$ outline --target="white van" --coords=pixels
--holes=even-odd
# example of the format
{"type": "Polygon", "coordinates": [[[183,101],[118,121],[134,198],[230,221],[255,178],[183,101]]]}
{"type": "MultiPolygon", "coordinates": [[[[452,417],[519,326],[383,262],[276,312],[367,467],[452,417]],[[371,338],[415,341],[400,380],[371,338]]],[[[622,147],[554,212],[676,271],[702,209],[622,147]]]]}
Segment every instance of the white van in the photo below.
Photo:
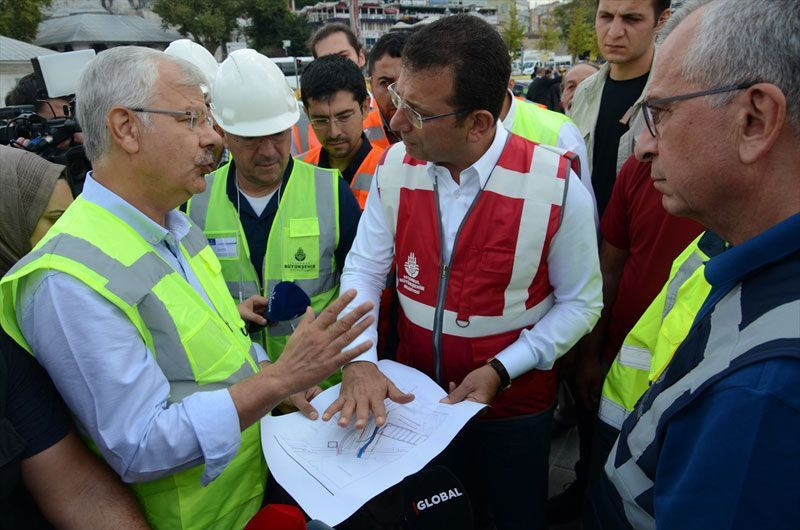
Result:
{"type": "Polygon", "coordinates": [[[313,61],[313,57],[307,56],[309,57],[269,57],[281,70],[285,76],[290,87],[294,90],[299,90],[299,85],[300,77],[306,65],[313,61]]]}

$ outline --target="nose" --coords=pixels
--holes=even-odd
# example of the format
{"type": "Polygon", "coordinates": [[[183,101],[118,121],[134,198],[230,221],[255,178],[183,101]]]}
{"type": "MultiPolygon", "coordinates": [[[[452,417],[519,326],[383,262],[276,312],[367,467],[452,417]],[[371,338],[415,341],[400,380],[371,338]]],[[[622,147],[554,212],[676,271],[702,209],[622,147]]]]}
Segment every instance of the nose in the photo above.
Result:
{"type": "Polygon", "coordinates": [[[410,130],[411,126],[410,122],[407,117],[404,110],[402,108],[398,108],[390,120],[389,126],[393,131],[400,132],[406,132],[410,130]]]}
{"type": "Polygon", "coordinates": [[[338,136],[341,131],[342,133],[342,125],[335,119],[331,117],[329,127],[330,137],[334,138],[338,136]]]}
{"type": "Polygon", "coordinates": [[[623,36],[625,31],[624,23],[620,17],[614,16],[613,20],[609,29],[608,34],[610,37],[615,38],[623,36]]]}
{"type": "Polygon", "coordinates": [[[635,155],[638,160],[644,162],[652,161],[654,157],[658,154],[658,145],[657,138],[651,135],[646,125],[636,139],[634,150],[635,155]]]}
{"type": "Polygon", "coordinates": [[[211,148],[215,149],[221,146],[223,142],[222,138],[217,132],[214,127],[210,126],[205,126],[201,125],[199,129],[200,131],[200,138],[201,146],[205,148],[211,148]]]}

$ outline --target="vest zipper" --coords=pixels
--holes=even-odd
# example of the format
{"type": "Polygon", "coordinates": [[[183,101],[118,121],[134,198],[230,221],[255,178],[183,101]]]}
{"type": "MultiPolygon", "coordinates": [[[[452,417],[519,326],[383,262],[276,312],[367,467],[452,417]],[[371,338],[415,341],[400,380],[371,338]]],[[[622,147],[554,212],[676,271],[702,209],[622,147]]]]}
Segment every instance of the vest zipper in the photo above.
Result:
{"type": "MultiPolygon", "coordinates": [[[[436,306],[434,315],[433,334],[435,381],[447,391],[448,387],[441,377],[442,353],[441,343],[445,300],[451,272],[450,264],[456,251],[459,236],[483,190],[481,186],[459,225],[454,238],[450,259],[446,264],[442,263],[440,269],[440,280],[438,285],[436,306]]],[[[442,222],[438,190],[438,177],[434,177],[434,194],[436,211],[439,230],[440,248],[440,260],[445,256],[445,236],[442,222]]]]}

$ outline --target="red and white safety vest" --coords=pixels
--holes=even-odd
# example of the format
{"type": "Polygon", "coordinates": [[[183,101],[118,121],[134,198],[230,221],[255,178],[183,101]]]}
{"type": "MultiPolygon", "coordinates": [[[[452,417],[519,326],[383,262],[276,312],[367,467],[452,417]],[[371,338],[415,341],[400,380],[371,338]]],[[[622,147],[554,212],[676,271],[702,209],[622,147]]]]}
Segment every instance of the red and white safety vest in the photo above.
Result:
{"type": "MultiPolygon", "coordinates": [[[[397,360],[423,371],[445,387],[449,381],[460,383],[466,375],[517,340],[522,330],[532,328],[554,305],[553,289],[549,281],[547,259],[549,246],[560,225],[571,161],[565,151],[532,143],[511,133],[496,166],[471,206],[455,237],[450,263],[443,261],[441,217],[436,196],[436,182],[427,171],[428,162],[410,158],[401,142],[388,149],[376,172],[380,198],[386,217],[395,236],[396,282],[401,308],[397,360]]],[[[552,405],[556,394],[556,377],[554,371],[532,370],[515,379],[511,387],[497,396],[489,413],[496,418],[540,412],[552,405]]]]}

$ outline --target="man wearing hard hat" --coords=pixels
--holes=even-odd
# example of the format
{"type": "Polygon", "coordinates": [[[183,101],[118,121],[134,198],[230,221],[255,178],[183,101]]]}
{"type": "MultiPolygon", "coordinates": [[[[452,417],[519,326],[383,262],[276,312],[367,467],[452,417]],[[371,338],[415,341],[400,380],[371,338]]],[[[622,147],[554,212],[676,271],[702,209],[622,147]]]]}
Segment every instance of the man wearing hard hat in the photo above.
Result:
{"type": "MultiPolygon", "coordinates": [[[[232,296],[240,302],[254,295],[269,297],[279,282],[292,282],[307,294],[316,313],[322,311],[338,294],[340,272],[355,235],[360,214],[358,203],[338,171],[314,166],[290,157],[291,131],[300,114],[297,102],[280,69],[268,58],[251,49],[234,51],[220,66],[212,89],[211,106],[213,117],[222,130],[225,144],[232,154],[232,160],[206,177],[206,190],[189,201],[186,212],[203,230],[222,267],[222,272],[232,296]]],[[[266,330],[265,343],[269,357],[274,361],[281,353],[295,323],[291,321],[270,322],[266,330]]],[[[304,400],[300,408],[309,415],[313,409],[304,400]]],[[[254,314],[254,322],[264,324],[266,320],[254,314]]]]}

